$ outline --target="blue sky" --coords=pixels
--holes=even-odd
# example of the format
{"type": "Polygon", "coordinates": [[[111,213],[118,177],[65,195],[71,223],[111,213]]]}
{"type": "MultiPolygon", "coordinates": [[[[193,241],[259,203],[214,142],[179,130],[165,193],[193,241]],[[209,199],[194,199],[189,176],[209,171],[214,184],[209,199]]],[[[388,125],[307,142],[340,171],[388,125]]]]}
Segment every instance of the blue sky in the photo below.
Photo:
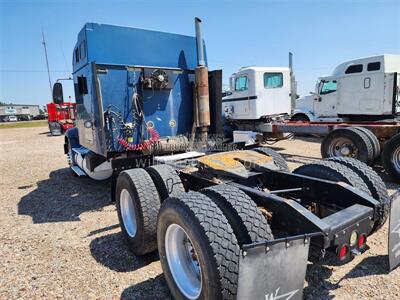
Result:
{"type": "MultiPolygon", "coordinates": [[[[229,75],[242,66],[254,65],[263,66],[287,66],[288,51],[294,52],[294,69],[300,94],[305,94],[312,90],[318,76],[330,74],[335,66],[341,62],[349,59],[383,53],[391,53],[400,54],[400,1],[340,1],[243,1],[188,1],[179,0],[159,1],[122,1],[82,0],[78,1],[22,0],[0,0],[0,101],[43,105],[51,100],[40,30],[45,32],[52,80],[70,75],[72,68],[71,63],[72,51],[75,44],[77,34],[85,22],[97,22],[150,29],[190,35],[194,35],[193,17],[197,16],[203,19],[204,38],[206,42],[209,69],[223,68],[224,82],[228,82],[229,75]]],[[[65,98],[73,97],[72,83],[68,82],[64,84],[65,98]]]]}

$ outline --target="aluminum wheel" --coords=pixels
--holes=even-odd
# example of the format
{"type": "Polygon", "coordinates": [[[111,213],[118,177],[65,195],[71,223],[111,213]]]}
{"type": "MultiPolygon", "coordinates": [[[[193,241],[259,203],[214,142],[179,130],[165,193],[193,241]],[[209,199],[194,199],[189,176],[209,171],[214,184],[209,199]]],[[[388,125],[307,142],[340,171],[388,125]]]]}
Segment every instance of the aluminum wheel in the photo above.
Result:
{"type": "Polygon", "coordinates": [[[391,159],[391,161],[395,170],[399,173],[400,173],[400,147],[396,147],[398,148],[393,152],[391,159]]]}
{"type": "Polygon", "coordinates": [[[338,157],[342,156],[349,157],[357,158],[358,154],[358,150],[356,146],[350,139],[344,138],[336,138],[336,139],[332,141],[328,148],[328,155],[331,157],[338,157]]]}
{"type": "Polygon", "coordinates": [[[176,224],[171,224],[167,229],[165,235],[165,244],[166,256],[170,270],[176,284],[183,295],[189,299],[197,299],[201,293],[202,285],[202,281],[201,270],[193,244],[182,227],[176,224]]]}
{"type": "Polygon", "coordinates": [[[134,237],[136,234],[137,228],[136,217],[136,213],[134,205],[130,194],[127,189],[123,189],[121,192],[120,196],[120,200],[121,214],[126,232],[127,232],[130,237],[134,237]]]}

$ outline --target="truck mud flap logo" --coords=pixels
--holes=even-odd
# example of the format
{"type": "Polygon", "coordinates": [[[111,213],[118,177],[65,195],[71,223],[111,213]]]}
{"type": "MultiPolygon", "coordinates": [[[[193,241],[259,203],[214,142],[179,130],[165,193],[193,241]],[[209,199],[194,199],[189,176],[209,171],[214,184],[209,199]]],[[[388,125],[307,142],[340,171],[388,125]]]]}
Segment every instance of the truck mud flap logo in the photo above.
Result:
{"type": "Polygon", "coordinates": [[[390,272],[391,271],[400,265],[400,189],[392,196],[391,203],[391,207],[389,225],[389,245],[388,249],[389,263],[390,272]]]}
{"type": "Polygon", "coordinates": [[[292,297],[299,291],[297,290],[296,290],[282,294],[279,294],[280,287],[274,292],[276,293],[271,293],[270,295],[266,295],[265,300],[286,300],[293,299],[292,297]]]}

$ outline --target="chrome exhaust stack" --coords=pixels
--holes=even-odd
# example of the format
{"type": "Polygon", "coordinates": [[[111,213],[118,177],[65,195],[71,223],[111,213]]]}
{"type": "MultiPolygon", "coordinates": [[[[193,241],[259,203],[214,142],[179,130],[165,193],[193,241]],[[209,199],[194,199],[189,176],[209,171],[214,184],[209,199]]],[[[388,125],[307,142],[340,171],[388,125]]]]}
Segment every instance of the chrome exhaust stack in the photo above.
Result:
{"type": "Polygon", "coordinates": [[[291,52],[289,52],[289,60],[290,78],[290,88],[291,106],[291,113],[293,114],[296,104],[297,91],[294,73],[293,72],[293,53],[291,52]]]}

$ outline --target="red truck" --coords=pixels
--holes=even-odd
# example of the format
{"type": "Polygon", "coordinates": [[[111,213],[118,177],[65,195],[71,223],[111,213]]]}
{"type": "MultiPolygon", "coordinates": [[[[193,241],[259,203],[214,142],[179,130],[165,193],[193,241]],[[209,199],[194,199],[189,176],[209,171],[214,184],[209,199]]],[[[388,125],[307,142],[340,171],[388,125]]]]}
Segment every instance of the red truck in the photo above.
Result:
{"type": "Polygon", "coordinates": [[[68,129],[74,127],[74,123],[76,114],[76,103],[70,102],[63,102],[62,104],[58,104],[52,103],[47,104],[48,118],[49,127],[51,135],[55,136],[56,135],[60,135],[64,133],[68,129]]]}

